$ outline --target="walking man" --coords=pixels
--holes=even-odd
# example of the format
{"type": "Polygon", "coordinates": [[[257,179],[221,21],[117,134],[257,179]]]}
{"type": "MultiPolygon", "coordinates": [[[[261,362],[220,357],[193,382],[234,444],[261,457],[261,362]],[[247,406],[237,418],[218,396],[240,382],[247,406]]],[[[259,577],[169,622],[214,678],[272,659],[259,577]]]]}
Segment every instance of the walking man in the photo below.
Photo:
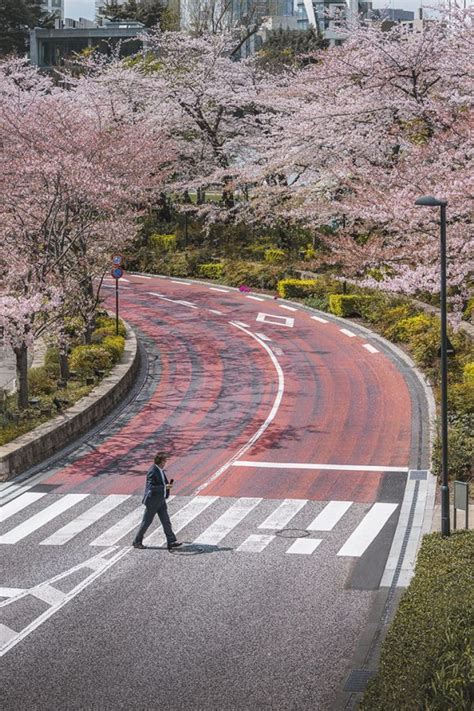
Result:
{"type": "Polygon", "coordinates": [[[139,549],[144,549],[143,540],[144,535],[151,524],[156,513],[162,524],[167,541],[168,551],[183,545],[178,542],[172,528],[167,508],[166,499],[169,495],[171,484],[169,483],[163,468],[168,457],[165,452],[160,452],[155,456],[154,463],[149,469],[147,473],[145,491],[142,503],[146,506],[142,521],[133,542],[133,547],[139,549]]]}

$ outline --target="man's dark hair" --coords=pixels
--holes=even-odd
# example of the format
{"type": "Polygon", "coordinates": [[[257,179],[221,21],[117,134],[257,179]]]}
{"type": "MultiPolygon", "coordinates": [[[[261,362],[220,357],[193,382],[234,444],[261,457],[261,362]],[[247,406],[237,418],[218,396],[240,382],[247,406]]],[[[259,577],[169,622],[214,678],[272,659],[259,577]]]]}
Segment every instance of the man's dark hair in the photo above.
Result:
{"type": "Polygon", "coordinates": [[[157,466],[161,466],[161,465],[167,458],[167,453],[165,452],[159,452],[155,455],[154,462],[157,466]]]}

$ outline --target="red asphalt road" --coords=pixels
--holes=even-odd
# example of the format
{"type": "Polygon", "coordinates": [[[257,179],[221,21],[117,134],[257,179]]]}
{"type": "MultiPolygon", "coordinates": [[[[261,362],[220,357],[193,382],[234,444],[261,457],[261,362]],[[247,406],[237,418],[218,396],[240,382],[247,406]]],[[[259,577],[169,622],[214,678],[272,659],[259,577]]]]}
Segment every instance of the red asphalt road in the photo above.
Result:
{"type": "MultiPolygon", "coordinates": [[[[44,481],[57,486],[55,494],[75,491],[102,494],[118,493],[137,494],[143,491],[144,474],[156,450],[169,450],[168,476],[175,478],[174,494],[192,495],[215,475],[251,439],[267,419],[278,392],[278,374],[269,354],[253,337],[228,322],[244,321],[252,332],[266,335],[284,374],[284,391],[276,416],[259,439],[238,458],[247,461],[408,467],[411,435],[411,402],[407,384],[393,363],[382,353],[371,354],[363,346],[367,339],[344,336],[338,324],[314,322],[308,312],[283,310],[276,300],[255,301],[238,292],[223,293],[209,289],[211,285],[177,283],[165,278],[146,279],[127,275],[130,282],[121,289],[121,316],[153,340],[160,355],[161,373],[153,394],[142,410],[105,443],[44,481]],[[294,328],[255,321],[259,312],[294,319],[294,328]],[[174,300],[185,300],[195,305],[196,309],[146,293],[155,292],[174,300]],[[222,311],[220,316],[209,309],[222,311]]],[[[382,471],[315,470],[230,467],[198,492],[203,495],[252,496],[276,499],[291,498],[375,502],[382,478],[382,471]]],[[[105,289],[107,306],[113,309],[112,289],[105,289]]]]}

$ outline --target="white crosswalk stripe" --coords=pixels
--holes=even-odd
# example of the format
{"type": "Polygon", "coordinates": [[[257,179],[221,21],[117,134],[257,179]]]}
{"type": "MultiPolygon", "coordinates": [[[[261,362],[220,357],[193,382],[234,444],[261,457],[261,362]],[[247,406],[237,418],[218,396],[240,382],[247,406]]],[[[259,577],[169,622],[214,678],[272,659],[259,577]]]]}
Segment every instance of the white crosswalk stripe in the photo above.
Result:
{"type": "MultiPolygon", "coordinates": [[[[339,557],[361,557],[380,533],[399,504],[392,503],[359,504],[349,501],[320,502],[304,499],[269,500],[255,497],[237,498],[198,495],[194,497],[169,497],[170,516],[175,534],[189,528],[188,535],[193,544],[218,545],[232,534],[232,548],[241,553],[264,553],[268,547],[272,553],[308,556],[313,554],[319,546],[331,545],[339,557]],[[296,538],[290,538],[293,518],[296,538]],[[278,531],[288,529],[286,535],[278,535],[278,531]]],[[[13,521],[11,529],[0,536],[0,544],[20,544],[25,539],[43,546],[64,546],[68,544],[79,546],[108,547],[118,545],[127,546],[132,542],[125,537],[137,529],[145,508],[131,495],[114,494],[105,496],[90,494],[45,494],[41,492],[19,492],[18,497],[2,507],[7,518],[17,515],[24,517],[22,522],[13,521]],[[86,499],[91,505],[76,514],[73,506],[86,499]],[[41,528],[46,525],[50,526],[47,537],[41,537],[41,528]],[[57,518],[61,519],[56,530],[51,532],[51,523],[57,518]],[[29,516],[29,506],[36,504],[33,515],[29,516]]],[[[166,541],[160,522],[156,518],[145,540],[145,545],[162,546],[166,541]]]]}

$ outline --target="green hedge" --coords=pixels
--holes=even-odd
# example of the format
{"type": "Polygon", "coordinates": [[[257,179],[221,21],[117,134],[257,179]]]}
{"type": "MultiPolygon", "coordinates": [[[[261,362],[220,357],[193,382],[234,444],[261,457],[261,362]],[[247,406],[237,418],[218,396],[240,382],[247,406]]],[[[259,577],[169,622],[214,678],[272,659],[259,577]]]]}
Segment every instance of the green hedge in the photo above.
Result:
{"type": "Polygon", "coordinates": [[[264,251],[264,258],[266,263],[273,264],[283,264],[288,261],[288,257],[287,253],[283,250],[278,248],[269,248],[264,251]]]}
{"type": "MultiPolygon", "coordinates": [[[[96,327],[93,332],[93,336],[96,338],[100,338],[104,337],[108,335],[115,335],[116,323],[115,317],[101,316],[96,319],[96,327]]],[[[118,329],[118,335],[119,335],[125,338],[126,336],[126,328],[123,322],[119,318],[118,329]]]]}
{"type": "Polygon", "coordinates": [[[100,345],[81,345],[72,349],[70,360],[70,368],[78,373],[80,377],[85,377],[94,375],[95,369],[100,370],[108,370],[112,365],[113,360],[109,351],[100,345]]]}
{"type": "Polygon", "coordinates": [[[158,251],[159,253],[164,252],[171,252],[176,250],[177,244],[177,240],[176,235],[172,234],[163,234],[153,233],[149,238],[150,242],[154,249],[158,251]]]}
{"type": "Polygon", "coordinates": [[[200,265],[199,269],[199,273],[201,277],[212,279],[220,279],[223,277],[224,269],[224,264],[220,263],[209,263],[200,265]]]}
{"type": "Polygon", "coordinates": [[[331,294],[329,297],[329,311],[335,315],[341,317],[348,317],[356,315],[361,315],[361,311],[360,304],[371,299],[371,296],[358,294],[331,294]]]}
{"type": "Polygon", "coordinates": [[[124,350],[125,344],[125,340],[122,336],[108,335],[102,340],[101,346],[107,350],[110,354],[114,363],[118,362],[120,359],[124,350]]]}
{"type": "Polygon", "coordinates": [[[283,298],[305,298],[318,292],[318,281],[315,279],[284,279],[278,282],[278,294],[283,298]]]}
{"type": "Polygon", "coordinates": [[[272,290],[276,289],[279,281],[292,274],[287,268],[283,266],[241,261],[233,261],[226,264],[224,276],[226,284],[237,287],[241,285],[245,285],[258,288],[272,290]]]}
{"type": "Polygon", "coordinates": [[[474,682],[472,660],[474,641],[473,629],[474,621],[473,571],[474,567],[474,531],[459,531],[444,539],[438,534],[431,534],[424,537],[416,565],[415,575],[401,601],[392,624],[383,643],[377,676],[370,681],[359,708],[362,711],[379,711],[383,710],[410,711],[418,709],[433,711],[469,711],[474,703],[474,682]]]}

